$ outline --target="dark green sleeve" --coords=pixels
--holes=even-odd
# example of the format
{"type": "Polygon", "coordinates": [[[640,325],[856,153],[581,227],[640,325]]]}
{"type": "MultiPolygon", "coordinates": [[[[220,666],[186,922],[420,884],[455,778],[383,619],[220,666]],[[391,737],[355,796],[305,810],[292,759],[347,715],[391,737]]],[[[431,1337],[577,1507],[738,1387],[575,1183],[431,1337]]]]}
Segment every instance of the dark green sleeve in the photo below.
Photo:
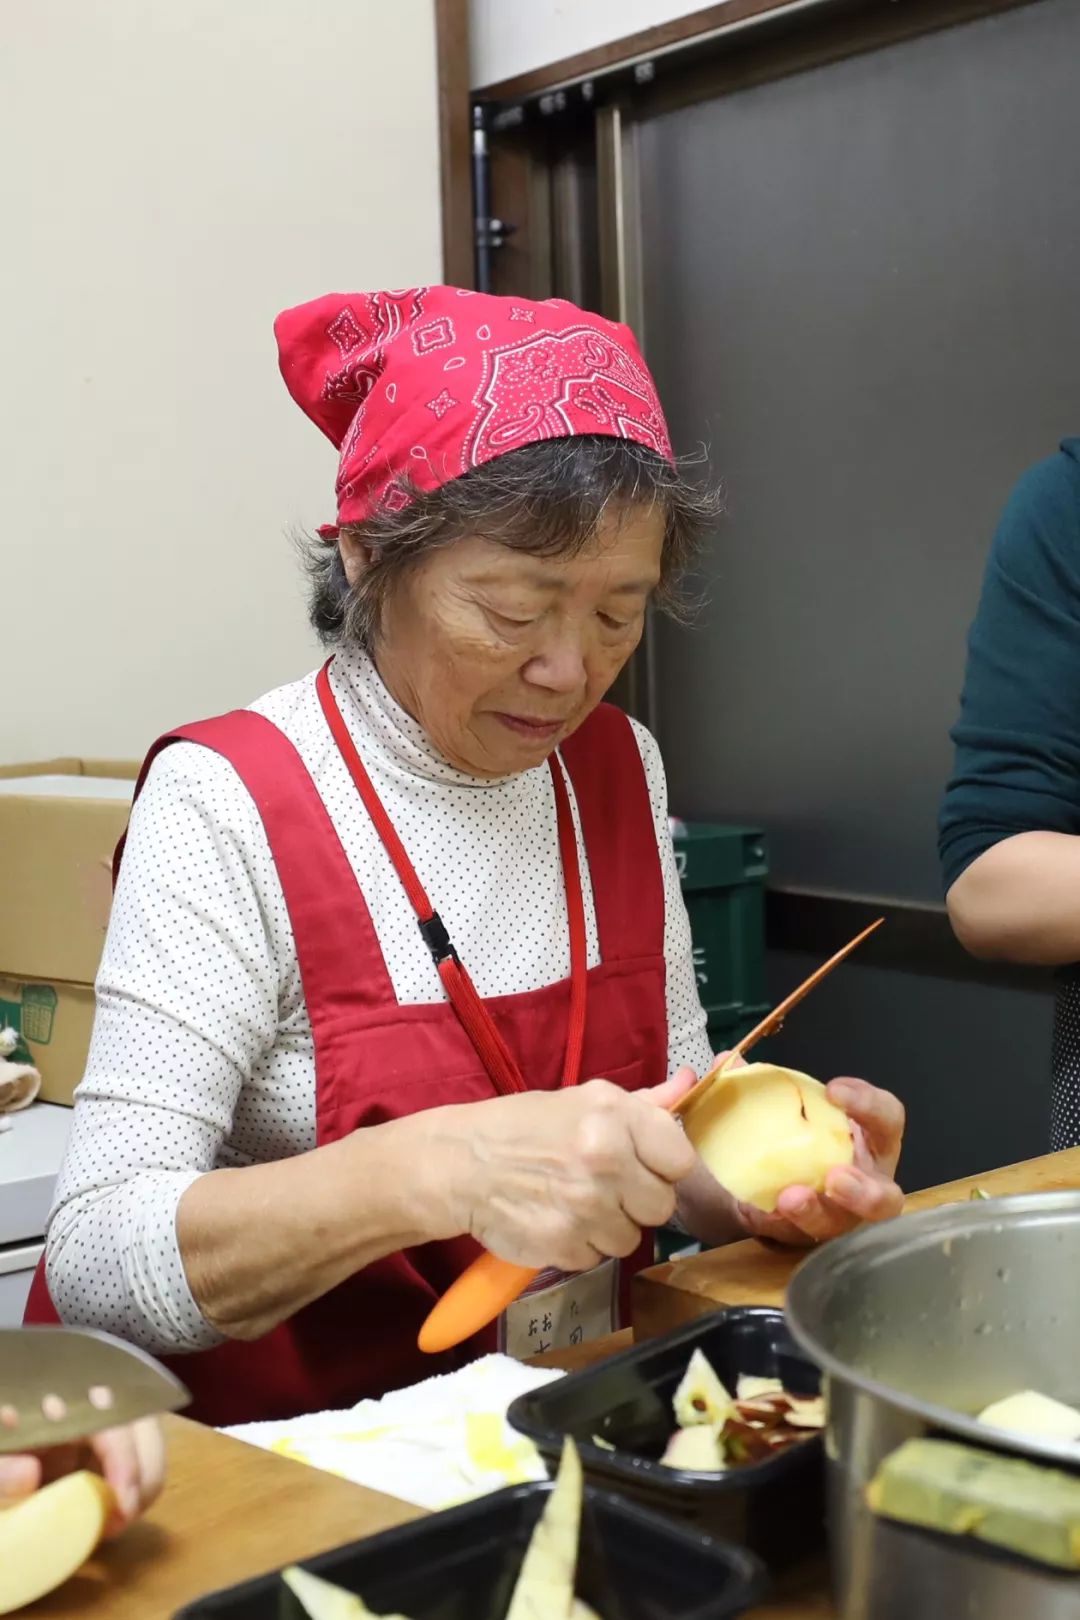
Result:
{"type": "Polygon", "coordinates": [[[939,815],[939,845],[945,889],[990,846],[1021,831],[1044,830],[1080,834],[1080,439],[1065,440],[1059,453],[1029,470],[1014,489],[993,541],[977,613],[970,632],[960,717],[952,733],[956,762],[939,815]]]}

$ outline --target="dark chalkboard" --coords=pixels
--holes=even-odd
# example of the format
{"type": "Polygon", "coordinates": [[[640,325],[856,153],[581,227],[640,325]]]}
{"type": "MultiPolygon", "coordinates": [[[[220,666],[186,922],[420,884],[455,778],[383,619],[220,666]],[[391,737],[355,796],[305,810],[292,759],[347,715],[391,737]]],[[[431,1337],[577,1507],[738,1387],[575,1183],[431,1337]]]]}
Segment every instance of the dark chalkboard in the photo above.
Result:
{"type": "Polygon", "coordinates": [[[658,721],[676,811],[764,825],[770,837],[774,878],[807,887],[939,899],[934,817],[951,756],[946,732],[955,715],[966,636],[995,519],[1017,474],[1080,428],[1080,0],[1042,0],[644,119],[639,128],[646,339],[680,450],[707,439],[714,469],[727,485],[729,514],[703,566],[710,601],[696,629],[663,629],[658,645],[658,721]]]}

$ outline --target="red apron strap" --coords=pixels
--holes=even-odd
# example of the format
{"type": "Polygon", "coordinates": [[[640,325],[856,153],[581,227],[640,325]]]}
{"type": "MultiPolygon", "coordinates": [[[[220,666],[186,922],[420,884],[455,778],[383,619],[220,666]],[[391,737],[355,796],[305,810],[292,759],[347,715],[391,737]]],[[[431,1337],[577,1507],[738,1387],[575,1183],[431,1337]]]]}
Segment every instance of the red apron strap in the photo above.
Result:
{"type": "MultiPolygon", "coordinates": [[[[505,1094],[528,1089],[519,1066],[453,946],[448,930],[431,902],[366,769],[335,698],[329,675],[332,659],[323,666],[317,678],[317,691],[326,721],[371,820],[389,856],[417,918],[422,936],[431,954],[450,1003],[493,1084],[505,1094]]],[[[568,915],[571,965],[571,993],[562,1085],[574,1085],[579,1081],[585,1029],[587,993],[587,946],[576,834],[568,792],[561,768],[553,757],[550,766],[556,803],[558,836],[568,915]]]]}
{"type": "Polygon", "coordinates": [[[574,1086],[580,1081],[587,1013],[587,938],[582,881],[578,853],[577,835],[563,764],[553,755],[549,761],[555,795],[560,853],[563,871],[570,940],[571,988],[566,1049],[562,1082],[563,1086],[574,1086]]]}
{"type": "MultiPolygon", "coordinates": [[[[570,936],[571,972],[567,1037],[561,1085],[572,1086],[580,1081],[587,1008],[587,941],[576,832],[563,770],[553,759],[550,766],[556,801],[559,844],[564,877],[570,936]]],[[[528,1089],[517,1064],[449,940],[448,933],[424,895],[429,916],[420,920],[426,929],[436,925],[445,941],[445,954],[437,957],[437,967],[451,1002],[486,1070],[502,1091],[528,1089]]]]}
{"type": "MultiPolygon", "coordinates": [[[[304,994],[317,1046],[327,1024],[339,1024],[342,1008],[396,1006],[396,997],[362,891],[318,791],[295,746],[276,725],[254,711],[238,710],[217,718],[180,727],[153,745],[136,785],[136,798],[154,761],[167,745],[186,740],[212,749],[232,765],[258,809],[272,851],[293,930],[304,994]]],[[[114,858],[114,878],[119,872],[124,843],[122,838],[114,858]]]]}
{"type": "Polygon", "coordinates": [[[653,813],[639,745],[628,717],[615,706],[604,704],[563,744],[560,751],[574,790],[592,884],[601,956],[604,962],[664,954],[665,898],[653,813]]]}

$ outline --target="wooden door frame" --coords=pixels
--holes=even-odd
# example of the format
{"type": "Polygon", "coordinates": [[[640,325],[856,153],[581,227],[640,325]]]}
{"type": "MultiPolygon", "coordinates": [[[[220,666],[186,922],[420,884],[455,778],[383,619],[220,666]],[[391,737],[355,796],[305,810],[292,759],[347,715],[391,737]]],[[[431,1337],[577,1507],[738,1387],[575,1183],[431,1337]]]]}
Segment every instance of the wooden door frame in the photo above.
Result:
{"type": "Polygon", "coordinates": [[[473,201],[471,149],[470,52],[469,0],[434,0],[435,30],[438,71],[438,121],[439,125],[443,276],[448,284],[472,288],[475,284],[475,235],[473,201]]]}

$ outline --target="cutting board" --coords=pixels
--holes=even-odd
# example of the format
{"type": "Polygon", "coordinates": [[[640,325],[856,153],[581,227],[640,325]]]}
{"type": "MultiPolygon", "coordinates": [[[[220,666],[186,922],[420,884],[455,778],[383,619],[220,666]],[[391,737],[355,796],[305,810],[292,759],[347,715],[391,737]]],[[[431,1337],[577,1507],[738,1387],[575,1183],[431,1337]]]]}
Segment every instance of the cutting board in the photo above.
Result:
{"type": "MultiPolygon", "coordinates": [[[[657,1266],[640,1273],[633,1282],[632,1316],[635,1341],[653,1338],[721,1306],[755,1304],[782,1306],[789,1281],[802,1256],[798,1252],[767,1247],[754,1241],[746,1241],[657,1266]]],[[[905,1213],[968,1199],[976,1187],[993,1196],[1080,1188],[1080,1147],[949,1183],[907,1196],[905,1213]]]]}

